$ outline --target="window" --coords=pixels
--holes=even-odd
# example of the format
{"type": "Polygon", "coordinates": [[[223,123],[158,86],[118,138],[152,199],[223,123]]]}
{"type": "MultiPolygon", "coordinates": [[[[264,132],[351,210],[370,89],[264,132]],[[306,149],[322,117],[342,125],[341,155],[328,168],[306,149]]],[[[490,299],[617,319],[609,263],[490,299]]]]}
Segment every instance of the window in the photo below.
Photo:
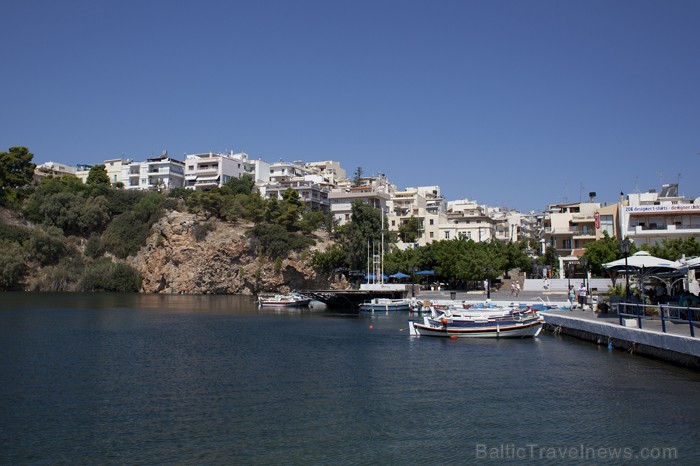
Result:
{"type": "Polygon", "coordinates": [[[450,239],[450,233],[451,232],[447,231],[445,233],[445,239],[450,239]]]}
{"type": "Polygon", "coordinates": [[[563,242],[563,249],[570,249],[572,248],[571,243],[571,239],[564,239],[563,242]]]}
{"type": "Polygon", "coordinates": [[[430,219],[429,221],[429,225],[432,225],[430,226],[434,225],[434,219],[430,219]]]}
{"type": "Polygon", "coordinates": [[[430,232],[429,237],[432,239],[434,237],[434,233],[432,232],[430,232]]]}

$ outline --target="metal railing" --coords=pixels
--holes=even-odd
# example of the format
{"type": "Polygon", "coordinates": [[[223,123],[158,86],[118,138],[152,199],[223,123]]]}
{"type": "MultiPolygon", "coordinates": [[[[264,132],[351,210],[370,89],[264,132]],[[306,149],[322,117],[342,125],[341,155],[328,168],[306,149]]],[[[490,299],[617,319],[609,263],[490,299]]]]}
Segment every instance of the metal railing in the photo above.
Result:
{"type": "Polygon", "coordinates": [[[662,332],[667,333],[667,323],[682,324],[688,324],[691,337],[695,337],[695,326],[700,324],[700,308],[678,306],[661,304],[657,305],[647,305],[631,303],[617,303],[617,311],[620,325],[623,325],[623,318],[633,318],[637,319],[638,328],[642,330],[644,321],[660,321],[662,332]]]}

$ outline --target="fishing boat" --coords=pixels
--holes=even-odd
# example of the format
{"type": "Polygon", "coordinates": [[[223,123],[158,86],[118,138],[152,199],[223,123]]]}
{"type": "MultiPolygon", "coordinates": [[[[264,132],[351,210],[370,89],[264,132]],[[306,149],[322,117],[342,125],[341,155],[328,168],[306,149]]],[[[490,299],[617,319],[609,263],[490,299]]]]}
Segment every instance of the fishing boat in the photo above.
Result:
{"type": "Polygon", "coordinates": [[[412,303],[412,299],[401,299],[379,298],[374,298],[369,301],[367,301],[359,305],[360,311],[368,312],[383,311],[387,312],[390,311],[407,311],[411,309],[412,303]]]}
{"type": "Polygon", "coordinates": [[[467,309],[452,308],[442,309],[433,309],[430,316],[424,316],[422,321],[409,321],[409,332],[411,336],[431,336],[457,338],[471,337],[494,338],[516,337],[521,338],[538,336],[542,329],[544,319],[538,312],[532,309],[489,307],[482,308],[471,307],[467,309]]]}
{"type": "Polygon", "coordinates": [[[259,308],[276,308],[299,307],[308,307],[312,299],[298,293],[292,293],[290,294],[277,294],[269,296],[261,296],[258,301],[259,308]]]}

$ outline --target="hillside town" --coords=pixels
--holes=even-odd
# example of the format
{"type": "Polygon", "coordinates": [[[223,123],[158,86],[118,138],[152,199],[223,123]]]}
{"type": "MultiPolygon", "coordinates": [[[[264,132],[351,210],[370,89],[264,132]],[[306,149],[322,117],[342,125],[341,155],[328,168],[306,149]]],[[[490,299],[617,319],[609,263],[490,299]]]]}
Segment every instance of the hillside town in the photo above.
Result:
{"type": "MultiPolygon", "coordinates": [[[[338,161],[301,162],[270,162],[252,159],[245,152],[187,154],[184,161],[173,158],[165,150],[160,156],[138,161],[120,158],[104,160],[103,164],[113,186],[129,190],[161,190],[177,188],[204,190],[223,185],[231,179],[251,175],[262,198],[280,198],[287,189],[296,190],[307,207],[331,215],[340,226],[350,221],[352,201],[360,200],[384,212],[390,230],[396,231],[408,222],[417,220],[419,224],[419,237],[405,243],[399,234],[398,248],[403,249],[423,246],[434,241],[461,238],[484,242],[494,239],[506,242],[530,239],[539,243],[542,255],[548,247],[554,248],[559,256],[559,278],[564,278],[568,263],[576,263],[585,250],[586,244],[602,238],[605,234],[618,239],[628,238],[639,246],[656,244],[668,240],[700,237],[700,197],[691,198],[680,195],[677,183],[662,185],[658,191],[620,193],[619,202],[603,203],[596,201],[596,192],[590,192],[588,200],[581,202],[548,204],[543,212],[521,212],[503,207],[488,206],[469,199],[446,200],[438,185],[399,188],[386,174],[364,176],[359,167],[352,178],[338,161]]],[[[75,176],[85,182],[92,165],[71,166],[53,161],[36,165],[35,180],[48,176],[75,176]]]]}

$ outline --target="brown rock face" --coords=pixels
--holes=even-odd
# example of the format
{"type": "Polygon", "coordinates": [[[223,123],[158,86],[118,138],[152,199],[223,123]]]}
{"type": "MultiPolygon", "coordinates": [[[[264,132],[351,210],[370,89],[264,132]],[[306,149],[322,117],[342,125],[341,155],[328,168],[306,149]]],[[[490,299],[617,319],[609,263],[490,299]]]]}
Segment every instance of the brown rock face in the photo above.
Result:
{"type": "Polygon", "coordinates": [[[225,294],[253,294],[261,292],[286,292],[303,289],[324,289],[330,286],[327,278],[317,276],[313,269],[295,253],[276,261],[257,256],[245,234],[251,224],[234,225],[214,220],[198,221],[194,214],[172,211],[154,225],[147,243],[136,256],[127,261],[142,274],[142,291],[152,293],[225,294]],[[208,223],[211,229],[203,239],[200,233],[204,223],[208,223]]]}

